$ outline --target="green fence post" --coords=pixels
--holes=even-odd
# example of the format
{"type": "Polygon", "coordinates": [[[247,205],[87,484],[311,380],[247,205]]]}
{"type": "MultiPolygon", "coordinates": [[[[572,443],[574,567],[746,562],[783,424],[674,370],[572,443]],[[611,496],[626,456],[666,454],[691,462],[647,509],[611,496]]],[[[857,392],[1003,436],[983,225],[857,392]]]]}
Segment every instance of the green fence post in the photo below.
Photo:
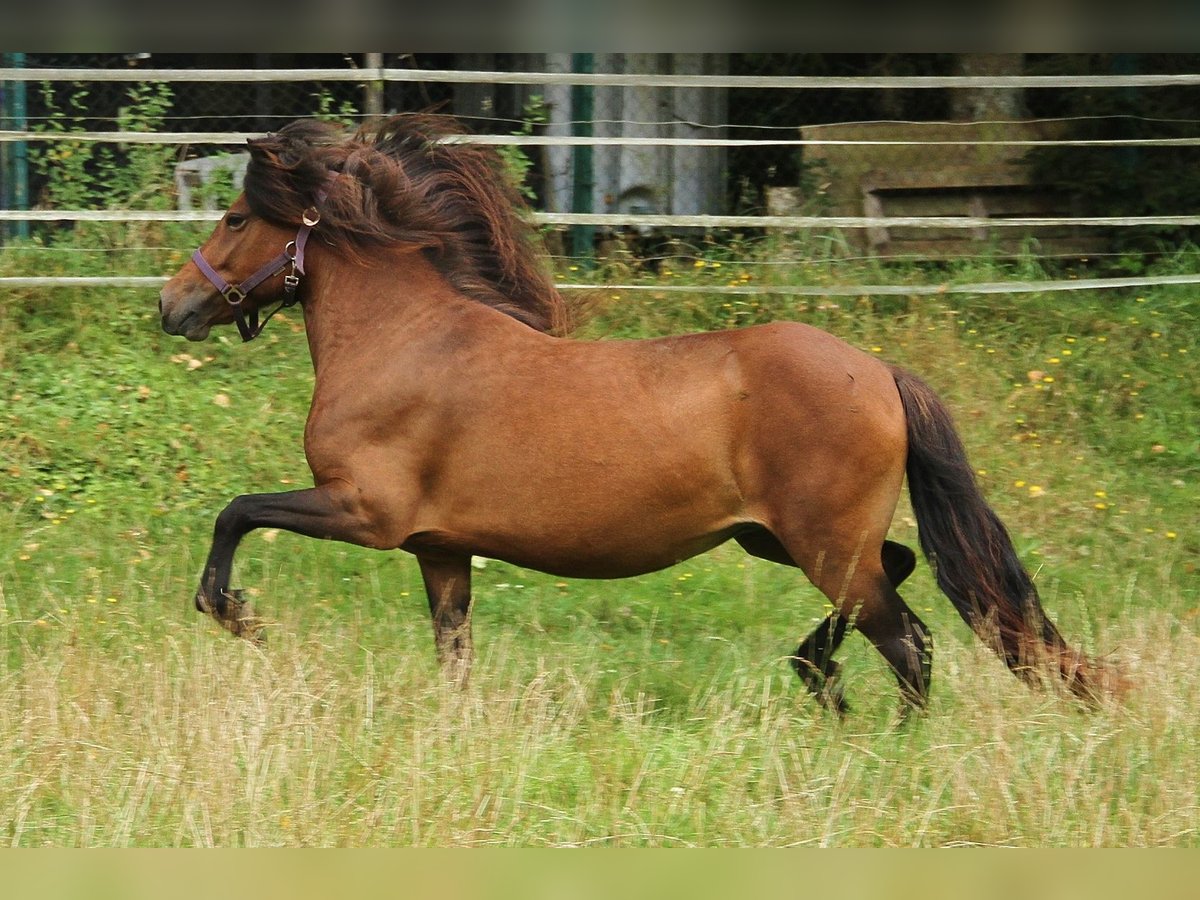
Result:
{"type": "MultiPolygon", "coordinates": [[[[15,210],[28,210],[29,203],[27,145],[25,141],[6,142],[3,174],[6,187],[4,200],[6,207],[15,210]]],[[[16,131],[27,131],[26,87],[25,82],[13,81],[7,84],[4,91],[4,108],[3,112],[5,128],[16,131]]],[[[12,222],[8,230],[11,236],[20,239],[28,239],[30,232],[29,221],[12,222]]],[[[9,68],[24,68],[25,53],[4,53],[4,65],[9,68]]]]}
{"type": "MultiPolygon", "coordinates": [[[[573,153],[572,213],[592,213],[594,184],[593,149],[591,145],[575,146],[573,153]]],[[[593,88],[589,85],[573,85],[571,93],[572,136],[589,137],[593,135],[593,88]]],[[[574,225],[571,230],[571,255],[582,265],[591,265],[594,253],[594,225],[574,225]]],[[[577,73],[591,73],[593,69],[593,55],[589,53],[572,54],[572,70],[577,73]]]]}

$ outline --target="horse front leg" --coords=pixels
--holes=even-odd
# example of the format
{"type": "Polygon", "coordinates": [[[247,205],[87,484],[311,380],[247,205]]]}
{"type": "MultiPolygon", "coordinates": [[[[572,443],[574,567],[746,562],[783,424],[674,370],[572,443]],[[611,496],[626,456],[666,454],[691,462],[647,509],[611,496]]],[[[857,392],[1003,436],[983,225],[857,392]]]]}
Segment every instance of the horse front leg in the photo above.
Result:
{"type": "Polygon", "coordinates": [[[474,654],[471,630],[471,573],[470,556],[417,554],[431,611],[438,660],[451,680],[464,686],[468,678],[474,654]]]}
{"type": "Polygon", "coordinates": [[[252,530],[265,527],[276,528],[315,538],[339,540],[369,546],[377,546],[368,523],[357,500],[358,492],[342,481],[310,489],[270,494],[242,495],[231,501],[217,517],[212,544],[195,599],[196,609],[211,615],[224,627],[236,635],[256,641],[262,640],[263,623],[255,616],[239,590],[230,589],[234,554],[242,538],[252,530]]]}

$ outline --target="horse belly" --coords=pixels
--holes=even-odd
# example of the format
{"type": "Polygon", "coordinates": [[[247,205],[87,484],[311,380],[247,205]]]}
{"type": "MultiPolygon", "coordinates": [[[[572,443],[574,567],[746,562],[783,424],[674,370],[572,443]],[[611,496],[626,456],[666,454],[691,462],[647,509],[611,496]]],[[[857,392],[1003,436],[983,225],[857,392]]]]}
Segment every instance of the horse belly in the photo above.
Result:
{"type": "Polygon", "coordinates": [[[592,534],[582,532],[574,534],[539,535],[535,533],[472,535],[430,532],[415,536],[405,548],[418,551],[422,548],[454,549],[459,552],[497,560],[562,577],[604,579],[632,577],[664,569],[712,549],[729,539],[741,528],[737,524],[700,534],[689,535],[635,532],[592,534]]]}
{"type": "Polygon", "coordinates": [[[669,461],[649,450],[614,453],[592,445],[534,471],[515,473],[493,466],[483,477],[447,474],[445,489],[433,493],[440,501],[427,505],[420,518],[433,527],[419,529],[427,535],[438,533],[442,542],[451,541],[464,551],[563,576],[602,578],[624,577],[661,569],[711,549],[729,538],[742,523],[740,495],[728,471],[710,456],[673,449],[669,461]]]}

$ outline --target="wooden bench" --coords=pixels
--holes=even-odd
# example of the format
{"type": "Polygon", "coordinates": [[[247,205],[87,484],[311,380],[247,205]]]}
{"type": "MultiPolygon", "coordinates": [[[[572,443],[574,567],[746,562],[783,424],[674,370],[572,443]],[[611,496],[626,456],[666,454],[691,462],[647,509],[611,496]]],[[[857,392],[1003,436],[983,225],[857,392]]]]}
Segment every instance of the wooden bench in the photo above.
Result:
{"type": "MultiPolygon", "coordinates": [[[[977,219],[1032,218],[1064,217],[1070,215],[1070,203],[1063,197],[1033,184],[1024,168],[1010,164],[991,167],[951,166],[935,169],[898,172],[870,171],[860,181],[863,215],[869,218],[913,216],[969,217],[977,219]]],[[[1040,253],[1047,255],[1083,255],[1103,249],[1101,240],[1082,235],[1072,226],[1042,226],[1034,228],[991,228],[987,226],[942,229],[891,227],[882,224],[865,230],[869,252],[881,256],[916,255],[924,257],[946,257],[976,251],[983,242],[1003,253],[1018,253],[1030,238],[1038,241],[1040,253]]]]}

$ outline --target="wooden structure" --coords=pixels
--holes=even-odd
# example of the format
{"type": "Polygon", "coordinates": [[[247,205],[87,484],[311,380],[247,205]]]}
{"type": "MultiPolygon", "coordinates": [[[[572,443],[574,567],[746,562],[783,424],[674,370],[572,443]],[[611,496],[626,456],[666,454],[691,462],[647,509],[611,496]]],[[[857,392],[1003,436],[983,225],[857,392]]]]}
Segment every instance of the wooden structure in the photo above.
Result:
{"type": "MultiPolygon", "coordinates": [[[[1035,183],[1024,160],[1028,145],[995,142],[1047,140],[1061,135],[1059,122],[992,123],[859,123],[801,127],[802,137],[813,140],[880,142],[876,143],[806,145],[804,155],[806,164],[817,168],[829,206],[821,212],[841,216],[893,217],[922,216],[985,218],[998,221],[1007,218],[1050,218],[1072,216],[1070,199],[1035,183]]],[[[1103,250],[1103,241],[1074,226],[942,228],[881,226],[848,232],[847,238],[857,250],[887,257],[947,258],[992,249],[1003,254],[1017,254],[1033,240],[1041,255],[1085,255],[1103,250]]]]}

